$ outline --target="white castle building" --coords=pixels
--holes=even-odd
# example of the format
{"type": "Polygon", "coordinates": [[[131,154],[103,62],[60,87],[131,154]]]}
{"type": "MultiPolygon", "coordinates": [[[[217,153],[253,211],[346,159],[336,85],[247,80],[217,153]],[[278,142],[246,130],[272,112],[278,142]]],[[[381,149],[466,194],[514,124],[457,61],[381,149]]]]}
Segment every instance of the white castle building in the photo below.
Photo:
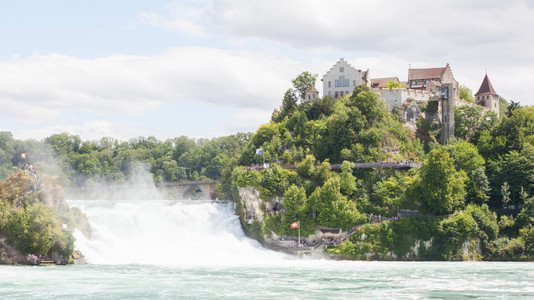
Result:
{"type": "Polygon", "coordinates": [[[352,94],[353,91],[356,86],[364,84],[370,87],[371,81],[370,82],[369,70],[364,71],[356,69],[349,64],[341,57],[338,62],[324,74],[322,78],[323,86],[323,96],[328,96],[334,99],[352,94]]]}

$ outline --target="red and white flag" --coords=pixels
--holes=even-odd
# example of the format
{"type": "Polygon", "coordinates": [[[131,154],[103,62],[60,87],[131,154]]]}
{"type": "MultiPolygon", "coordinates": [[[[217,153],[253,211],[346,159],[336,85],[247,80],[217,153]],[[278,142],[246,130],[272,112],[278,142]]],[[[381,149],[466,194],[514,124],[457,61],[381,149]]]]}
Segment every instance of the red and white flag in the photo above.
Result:
{"type": "Polygon", "coordinates": [[[293,222],[291,225],[292,230],[294,228],[298,228],[299,226],[299,221],[295,221],[297,222],[293,222]]]}

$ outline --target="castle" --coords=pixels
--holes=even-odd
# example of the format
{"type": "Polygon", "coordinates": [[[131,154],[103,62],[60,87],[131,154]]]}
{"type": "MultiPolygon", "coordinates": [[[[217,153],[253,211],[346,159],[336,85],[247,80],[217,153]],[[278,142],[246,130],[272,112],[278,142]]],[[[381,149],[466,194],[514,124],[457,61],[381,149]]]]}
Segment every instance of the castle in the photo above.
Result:
{"type": "MultiPolygon", "coordinates": [[[[341,57],[338,62],[325,73],[322,78],[323,86],[323,96],[328,96],[334,99],[350,95],[356,86],[363,84],[368,86],[384,100],[391,110],[402,107],[408,100],[420,103],[435,101],[439,103],[439,119],[441,123],[442,137],[442,142],[446,143],[450,137],[454,136],[454,106],[477,105],[482,106],[485,110],[492,111],[499,115],[499,97],[486,74],[478,91],[475,95],[475,104],[459,98],[459,84],[455,79],[449,64],[444,67],[430,68],[408,68],[408,82],[400,82],[398,77],[377,78],[371,79],[369,69],[365,71],[359,70],[353,67],[341,57]],[[386,89],[386,84],[392,81],[405,87],[386,89]]],[[[318,93],[314,86],[309,88],[306,94],[306,100],[311,101],[318,97],[318,93]]]]}

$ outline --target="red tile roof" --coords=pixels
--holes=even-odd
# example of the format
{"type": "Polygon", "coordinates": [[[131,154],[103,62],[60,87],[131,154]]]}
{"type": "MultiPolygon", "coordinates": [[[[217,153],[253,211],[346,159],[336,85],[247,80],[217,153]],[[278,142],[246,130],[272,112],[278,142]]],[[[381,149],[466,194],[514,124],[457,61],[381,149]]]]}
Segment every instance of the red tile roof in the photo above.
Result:
{"type": "Polygon", "coordinates": [[[409,81],[414,80],[430,79],[434,79],[441,78],[444,71],[445,71],[446,67],[442,67],[440,68],[433,68],[413,69],[409,69],[408,79],[409,81]]]}
{"type": "Polygon", "coordinates": [[[308,88],[306,92],[318,92],[318,91],[315,86],[312,86],[308,88]]]}
{"type": "Polygon", "coordinates": [[[398,77],[388,77],[386,78],[375,78],[371,79],[371,87],[373,88],[377,88],[382,89],[380,88],[385,88],[386,84],[390,81],[392,81],[399,82],[399,81],[398,77]]]}
{"type": "Polygon", "coordinates": [[[487,75],[488,74],[486,74],[482,83],[478,91],[475,95],[475,96],[482,95],[498,95],[495,91],[487,75]]]}

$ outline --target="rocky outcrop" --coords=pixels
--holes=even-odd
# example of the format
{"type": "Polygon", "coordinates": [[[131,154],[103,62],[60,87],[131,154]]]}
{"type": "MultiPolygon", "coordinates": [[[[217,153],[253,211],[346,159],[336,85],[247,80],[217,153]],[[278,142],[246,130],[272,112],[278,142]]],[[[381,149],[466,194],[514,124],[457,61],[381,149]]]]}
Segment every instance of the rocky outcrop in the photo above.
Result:
{"type": "Polygon", "coordinates": [[[264,218],[265,205],[260,197],[260,192],[253,187],[238,187],[239,196],[243,210],[243,215],[246,220],[258,220],[259,222],[263,222],[264,218]]]}
{"type": "Polygon", "coordinates": [[[25,256],[16,249],[5,242],[5,237],[1,236],[0,237],[0,264],[21,264],[25,263],[25,256]]]}

